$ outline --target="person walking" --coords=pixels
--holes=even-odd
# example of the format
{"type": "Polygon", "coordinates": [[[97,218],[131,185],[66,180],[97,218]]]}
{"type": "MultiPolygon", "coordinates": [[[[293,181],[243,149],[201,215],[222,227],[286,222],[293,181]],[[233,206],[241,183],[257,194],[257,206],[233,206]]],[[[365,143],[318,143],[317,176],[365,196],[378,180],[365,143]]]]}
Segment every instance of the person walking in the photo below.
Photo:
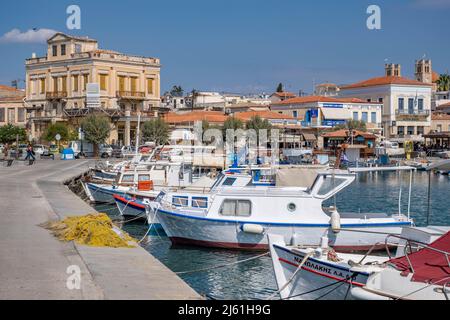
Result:
{"type": "Polygon", "coordinates": [[[32,165],[34,163],[35,159],[35,153],[31,144],[29,144],[26,150],[27,152],[27,154],[24,160],[28,160],[30,161],[29,164],[32,165]]]}

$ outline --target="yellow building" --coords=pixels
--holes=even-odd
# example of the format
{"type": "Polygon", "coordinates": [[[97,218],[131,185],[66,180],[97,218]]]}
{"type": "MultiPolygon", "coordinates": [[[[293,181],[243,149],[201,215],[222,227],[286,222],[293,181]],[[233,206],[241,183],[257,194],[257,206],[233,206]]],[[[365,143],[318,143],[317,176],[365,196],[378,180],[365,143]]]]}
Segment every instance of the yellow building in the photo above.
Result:
{"type": "Polygon", "coordinates": [[[141,114],[141,120],[155,116],[155,110],[159,107],[160,99],[160,59],[127,55],[112,51],[99,49],[97,41],[86,37],[75,37],[57,33],[47,41],[48,45],[46,57],[37,57],[33,54],[32,58],[26,60],[26,98],[25,102],[28,114],[29,127],[33,139],[40,141],[41,136],[49,124],[61,121],[66,122],[76,130],[84,116],[95,110],[100,110],[110,117],[112,129],[108,143],[129,145],[133,141],[137,124],[137,115],[141,114]],[[93,86],[99,90],[94,93],[100,94],[95,104],[87,103],[87,89],[93,86]]]}
{"type": "Polygon", "coordinates": [[[0,85],[0,126],[11,124],[16,126],[25,127],[26,123],[26,111],[24,107],[23,99],[25,98],[25,92],[9,86],[0,85]]]}

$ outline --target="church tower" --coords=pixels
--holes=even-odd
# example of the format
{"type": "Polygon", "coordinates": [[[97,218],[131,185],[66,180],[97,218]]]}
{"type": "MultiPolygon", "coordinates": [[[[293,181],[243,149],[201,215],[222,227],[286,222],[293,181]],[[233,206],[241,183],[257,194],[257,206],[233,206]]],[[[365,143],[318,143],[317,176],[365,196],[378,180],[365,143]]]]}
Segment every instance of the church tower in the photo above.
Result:
{"type": "Polygon", "coordinates": [[[385,64],[385,76],[396,76],[400,77],[401,75],[401,65],[399,64],[385,64]]]}
{"type": "Polygon", "coordinates": [[[427,83],[432,83],[432,69],[431,60],[428,60],[423,59],[419,60],[416,60],[415,65],[415,77],[417,81],[427,83]]]}

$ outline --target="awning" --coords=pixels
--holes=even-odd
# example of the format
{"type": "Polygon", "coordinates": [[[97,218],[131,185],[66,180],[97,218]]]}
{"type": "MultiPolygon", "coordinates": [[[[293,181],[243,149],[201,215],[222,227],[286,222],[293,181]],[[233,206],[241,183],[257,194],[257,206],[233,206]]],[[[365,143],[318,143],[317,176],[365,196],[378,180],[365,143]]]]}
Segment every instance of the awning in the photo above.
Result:
{"type": "Polygon", "coordinates": [[[349,110],[348,109],[334,108],[321,108],[322,113],[325,119],[334,120],[346,120],[351,119],[351,115],[349,110]]]}
{"type": "Polygon", "coordinates": [[[317,139],[315,135],[311,133],[302,133],[303,136],[305,141],[316,141],[317,139]]]}

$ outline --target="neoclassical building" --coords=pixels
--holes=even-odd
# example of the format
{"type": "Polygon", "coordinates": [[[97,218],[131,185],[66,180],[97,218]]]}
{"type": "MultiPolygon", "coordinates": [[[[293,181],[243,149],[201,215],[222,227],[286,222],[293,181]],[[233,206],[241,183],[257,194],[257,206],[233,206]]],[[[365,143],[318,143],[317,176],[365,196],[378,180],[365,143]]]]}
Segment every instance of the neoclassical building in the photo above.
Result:
{"type": "Polygon", "coordinates": [[[137,125],[137,117],[140,113],[142,121],[155,116],[160,103],[160,59],[127,55],[112,51],[99,49],[98,42],[87,37],[76,37],[58,33],[48,39],[47,53],[45,57],[36,57],[34,53],[32,58],[26,60],[26,96],[25,103],[27,110],[28,128],[34,140],[39,141],[43,132],[50,123],[65,122],[76,130],[79,126],[82,119],[88,114],[96,110],[102,112],[111,119],[111,133],[108,143],[129,145],[133,141],[137,125]],[[94,88],[93,92],[87,93],[94,88]]]}

